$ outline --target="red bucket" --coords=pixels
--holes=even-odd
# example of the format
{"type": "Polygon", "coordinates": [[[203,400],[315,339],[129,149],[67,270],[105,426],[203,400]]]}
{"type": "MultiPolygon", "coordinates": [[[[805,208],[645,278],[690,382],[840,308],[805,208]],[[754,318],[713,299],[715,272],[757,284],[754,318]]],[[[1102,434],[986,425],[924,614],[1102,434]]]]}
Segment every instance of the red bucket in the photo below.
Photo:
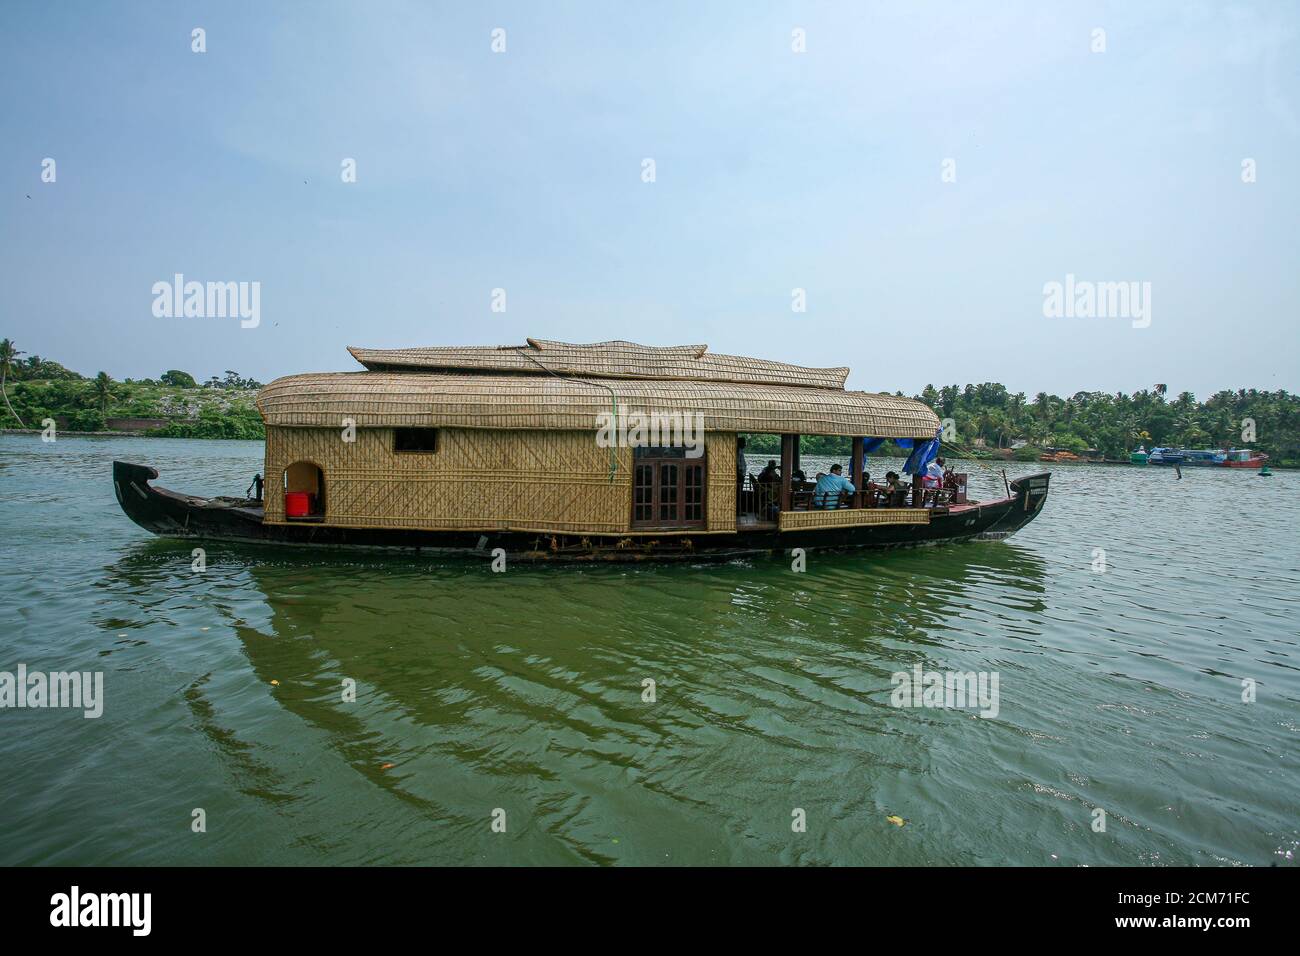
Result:
{"type": "Polygon", "coordinates": [[[310,514],[309,496],[308,492],[286,492],[284,499],[285,517],[304,517],[310,514]]]}

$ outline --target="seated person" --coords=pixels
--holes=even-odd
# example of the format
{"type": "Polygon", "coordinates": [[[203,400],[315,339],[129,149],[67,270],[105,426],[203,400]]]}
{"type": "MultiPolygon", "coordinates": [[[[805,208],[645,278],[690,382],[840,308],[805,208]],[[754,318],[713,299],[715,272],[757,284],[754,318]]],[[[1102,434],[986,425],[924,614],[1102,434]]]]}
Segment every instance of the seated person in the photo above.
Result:
{"type": "Polygon", "coordinates": [[[889,471],[886,475],[886,483],[883,489],[887,504],[892,507],[899,507],[905,504],[908,487],[902,482],[897,472],[889,471]]]}
{"type": "Polygon", "coordinates": [[[775,520],[780,509],[781,480],[776,461],[771,459],[757,477],[752,479],[756,494],[755,512],[764,512],[767,520],[775,520]]]}
{"type": "Polygon", "coordinates": [[[855,492],[855,486],[842,476],[842,466],[837,463],[831,466],[830,474],[819,475],[813,494],[814,507],[833,509],[838,507],[840,492],[846,492],[851,494],[855,492]]]}
{"type": "MultiPolygon", "coordinates": [[[[792,492],[799,496],[808,492],[809,484],[803,471],[798,469],[792,470],[791,485],[792,492]]],[[[811,504],[810,500],[804,504],[811,504]]]]}

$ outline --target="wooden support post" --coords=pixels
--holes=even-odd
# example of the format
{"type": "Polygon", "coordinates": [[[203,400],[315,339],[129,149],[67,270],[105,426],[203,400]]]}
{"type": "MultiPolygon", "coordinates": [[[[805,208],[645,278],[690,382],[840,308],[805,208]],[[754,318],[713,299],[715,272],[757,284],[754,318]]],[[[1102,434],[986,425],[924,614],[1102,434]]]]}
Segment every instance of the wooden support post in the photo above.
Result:
{"type": "Polygon", "coordinates": [[[784,433],[781,437],[781,512],[786,513],[792,510],[792,476],[794,468],[797,467],[797,436],[784,433]]]}
{"type": "Polygon", "coordinates": [[[853,437],[852,442],[852,449],[851,470],[855,490],[852,507],[857,508],[864,508],[864,480],[863,476],[864,442],[863,437],[853,437]]]}

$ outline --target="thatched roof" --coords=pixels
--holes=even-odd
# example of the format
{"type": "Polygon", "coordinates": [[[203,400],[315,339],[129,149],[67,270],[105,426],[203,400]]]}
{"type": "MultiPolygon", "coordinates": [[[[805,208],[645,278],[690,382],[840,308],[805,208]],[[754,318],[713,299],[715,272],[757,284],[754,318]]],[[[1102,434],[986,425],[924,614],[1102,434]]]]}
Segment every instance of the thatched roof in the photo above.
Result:
{"type": "Polygon", "coordinates": [[[705,345],[651,347],[623,341],[588,344],[574,344],[529,338],[524,346],[432,347],[382,350],[350,347],[349,352],[370,371],[446,371],[543,375],[550,373],[601,378],[758,384],[842,390],[849,370],[845,368],[815,369],[760,359],[709,353],[705,345]]]}
{"type": "Polygon", "coordinates": [[[341,429],[343,418],[352,418],[358,427],[405,426],[511,429],[595,430],[598,414],[609,411],[616,400],[621,413],[702,413],[705,430],[909,438],[934,436],[940,422],[931,409],[918,401],[894,396],[817,387],[741,384],[731,382],[655,380],[520,375],[411,372],[358,372],[297,375],[276,380],[259,392],[258,405],[268,425],[341,429]]]}

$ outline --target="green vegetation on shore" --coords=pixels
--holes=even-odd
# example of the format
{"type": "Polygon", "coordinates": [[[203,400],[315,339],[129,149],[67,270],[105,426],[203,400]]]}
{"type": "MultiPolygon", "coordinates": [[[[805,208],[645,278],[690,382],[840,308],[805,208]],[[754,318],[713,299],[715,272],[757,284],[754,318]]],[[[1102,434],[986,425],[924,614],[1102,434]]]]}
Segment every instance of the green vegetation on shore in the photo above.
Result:
{"type": "Polygon", "coordinates": [[[934,388],[928,384],[918,397],[932,407],[941,418],[953,418],[959,446],[972,446],[979,437],[988,448],[1007,448],[1019,439],[1033,446],[1066,450],[1079,454],[1091,451],[1110,459],[1125,459],[1138,445],[1222,448],[1251,446],[1270,455],[1279,464],[1300,464],[1300,397],[1281,390],[1271,392],[1252,389],[1222,390],[1199,404],[1191,392],[1183,392],[1170,402],[1163,383],[1130,394],[1080,391],[1066,398],[1040,392],[1029,402],[1024,393],[1011,394],[999,383],[934,388]]]}
{"type": "Polygon", "coordinates": [[[8,338],[0,342],[0,379],[3,383],[3,428],[41,428],[45,419],[60,421],[64,429],[71,432],[100,432],[108,429],[109,419],[157,419],[160,423],[142,433],[165,437],[251,439],[264,439],[263,423],[254,401],[261,384],[231,370],[200,385],[191,374],[175,369],[164,371],[158,379],[116,380],[103,371],[90,379],[55,362],[34,355],[25,359],[8,338]]]}
{"type": "MultiPolygon", "coordinates": [[[[998,382],[976,385],[935,387],[928,385],[917,398],[931,406],[941,419],[952,419],[956,435],[953,446],[966,449],[972,457],[994,457],[993,449],[1007,449],[1024,442],[1011,456],[1017,460],[1034,461],[1047,448],[1124,461],[1137,446],[1252,447],[1269,454],[1275,465],[1300,466],[1300,397],[1283,390],[1271,392],[1248,389],[1219,391],[1201,404],[1187,391],[1168,401],[1163,384],[1133,393],[1078,392],[1066,398],[1040,392],[1030,402],[1024,393],[1010,393],[998,382]],[[1243,437],[1253,423],[1254,438],[1243,437]]],[[[850,439],[807,436],[801,439],[801,454],[844,457],[850,453],[850,439]]],[[[746,452],[751,456],[780,454],[777,436],[748,436],[746,452]]],[[[906,454],[887,442],[878,454],[899,456],[906,454]]]]}
{"type": "MultiPolygon", "coordinates": [[[[954,424],[956,440],[951,444],[974,457],[995,457],[998,450],[1020,446],[1008,454],[1020,461],[1034,461],[1047,448],[1123,461],[1137,446],[1252,447],[1269,454],[1274,464],[1300,466],[1300,397],[1281,390],[1270,392],[1253,389],[1223,390],[1201,403],[1186,391],[1169,401],[1164,384],[1132,393],[1078,392],[1066,398],[1039,392],[1032,400],[997,383],[927,387],[917,397],[954,424]],[[1242,436],[1253,422],[1254,440],[1242,436]]],[[[108,418],[164,419],[146,434],[172,437],[263,439],[265,430],[254,401],[261,384],[230,371],[199,384],[188,372],[171,368],[154,379],[116,381],[104,372],[90,379],[38,355],[24,358],[9,339],[0,340],[1,427],[40,428],[44,418],[62,419],[68,431],[104,431],[108,418]]],[[[803,435],[800,448],[804,455],[844,457],[850,453],[850,438],[803,435]]],[[[746,450],[750,457],[780,455],[778,436],[749,435],[746,450]]],[[[883,456],[906,454],[888,442],[878,453],[883,456]]]]}

